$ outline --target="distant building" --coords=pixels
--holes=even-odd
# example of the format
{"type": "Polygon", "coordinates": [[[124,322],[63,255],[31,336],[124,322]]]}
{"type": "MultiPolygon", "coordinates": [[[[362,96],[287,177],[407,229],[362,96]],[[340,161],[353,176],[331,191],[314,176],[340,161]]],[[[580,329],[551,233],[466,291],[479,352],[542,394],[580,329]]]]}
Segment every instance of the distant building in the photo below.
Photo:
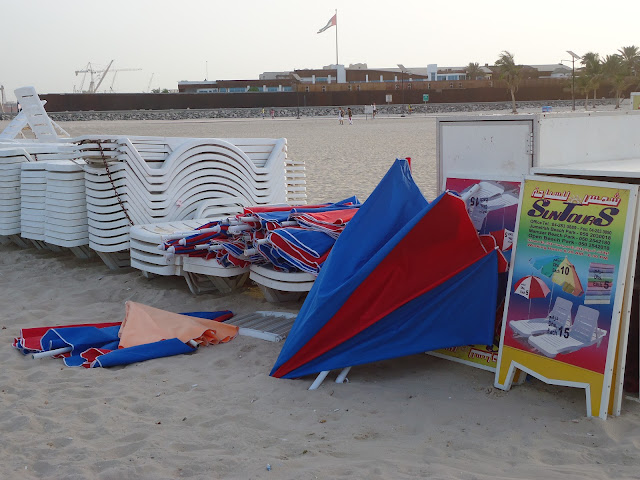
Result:
{"type": "Polygon", "coordinates": [[[570,78],[572,75],[572,68],[567,66],[563,64],[549,64],[545,65],[531,65],[529,66],[539,72],[539,78],[570,78]]]}
{"type": "MultiPolygon", "coordinates": [[[[428,90],[432,88],[472,88],[485,85],[470,82],[492,81],[496,68],[487,64],[480,67],[481,75],[474,79],[467,78],[467,67],[440,67],[436,64],[429,64],[425,67],[414,67],[402,69],[398,67],[386,68],[369,68],[366,63],[356,63],[348,66],[331,64],[320,69],[298,69],[290,71],[266,72],[259,75],[258,79],[234,80],[179,81],[178,86],[179,93],[209,93],[286,92],[297,91],[312,92],[316,91],[321,92],[345,90],[373,90],[388,89],[388,84],[395,84],[391,89],[400,89],[404,83],[408,82],[407,89],[416,88],[428,90]],[[436,81],[438,85],[428,85],[436,81]]],[[[572,69],[562,64],[549,64],[545,65],[524,65],[525,78],[566,78],[571,76],[572,69]]]]}

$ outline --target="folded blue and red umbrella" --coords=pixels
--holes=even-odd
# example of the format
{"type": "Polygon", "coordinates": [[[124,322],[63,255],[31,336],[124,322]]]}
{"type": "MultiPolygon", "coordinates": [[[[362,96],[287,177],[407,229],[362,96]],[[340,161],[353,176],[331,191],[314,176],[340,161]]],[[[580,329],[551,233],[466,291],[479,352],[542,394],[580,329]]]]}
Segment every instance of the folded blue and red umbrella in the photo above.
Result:
{"type": "Polygon", "coordinates": [[[243,213],[223,220],[208,223],[191,232],[180,232],[164,240],[160,247],[171,255],[177,254],[202,257],[216,261],[224,267],[245,267],[251,264],[271,264],[275,270],[289,272],[302,271],[317,275],[333,245],[349,221],[355,216],[361,204],[355,196],[333,203],[301,206],[279,205],[266,205],[245,207],[243,213]]]}
{"type": "Polygon", "coordinates": [[[364,204],[348,223],[335,243],[302,307],[271,372],[273,377],[290,378],[448,347],[492,343],[493,337],[498,279],[497,249],[485,247],[467,213],[464,201],[454,193],[446,192],[431,203],[426,200],[413,180],[407,160],[397,160],[364,204]]]}
{"type": "Polygon", "coordinates": [[[238,330],[235,326],[222,323],[232,317],[233,313],[229,311],[207,312],[192,312],[181,314],[176,314],[133,302],[127,302],[124,322],[120,322],[50,326],[21,329],[20,336],[14,339],[13,346],[26,355],[47,352],[61,352],[51,356],[63,359],[65,365],[89,368],[125,365],[146,360],[193,352],[197,345],[203,345],[226,342],[234,338],[238,330]],[[126,327],[128,332],[123,341],[123,331],[126,327]],[[191,340],[190,344],[185,343],[187,339],[191,340]]]}

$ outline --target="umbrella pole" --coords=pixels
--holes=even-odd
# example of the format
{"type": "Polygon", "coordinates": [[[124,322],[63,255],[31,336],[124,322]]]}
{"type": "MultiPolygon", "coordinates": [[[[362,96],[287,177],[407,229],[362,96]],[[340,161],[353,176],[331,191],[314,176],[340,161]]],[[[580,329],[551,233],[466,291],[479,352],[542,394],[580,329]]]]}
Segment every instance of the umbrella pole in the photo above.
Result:
{"type": "Polygon", "coordinates": [[[344,383],[346,380],[348,383],[347,375],[349,372],[351,368],[352,367],[347,367],[343,369],[338,376],[335,381],[335,383],[344,383]]]}
{"type": "Polygon", "coordinates": [[[328,369],[327,371],[323,371],[319,373],[315,380],[309,388],[308,390],[316,390],[322,383],[330,371],[328,369]]]}
{"type": "Polygon", "coordinates": [[[32,354],[32,358],[35,359],[50,357],[60,354],[66,353],[72,351],[72,347],[62,347],[64,348],[59,348],[57,349],[40,352],[32,354]]]}

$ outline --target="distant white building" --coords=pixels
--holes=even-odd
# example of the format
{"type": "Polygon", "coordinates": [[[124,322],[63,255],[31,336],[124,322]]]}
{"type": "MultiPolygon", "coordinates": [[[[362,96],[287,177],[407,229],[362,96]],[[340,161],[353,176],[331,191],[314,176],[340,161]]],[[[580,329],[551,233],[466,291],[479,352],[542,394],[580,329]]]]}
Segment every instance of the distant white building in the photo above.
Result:
{"type": "Polygon", "coordinates": [[[572,68],[563,64],[546,64],[542,65],[528,65],[532,68],[536,69],[540,74],[540,78],[570,78],[572,74],[572,68]]]}

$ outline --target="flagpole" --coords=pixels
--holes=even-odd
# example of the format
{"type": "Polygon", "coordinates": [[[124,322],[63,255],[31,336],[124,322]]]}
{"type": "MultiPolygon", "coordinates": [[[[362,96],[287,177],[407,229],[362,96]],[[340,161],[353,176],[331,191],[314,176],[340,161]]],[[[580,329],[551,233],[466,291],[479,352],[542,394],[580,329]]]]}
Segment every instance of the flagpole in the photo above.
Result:
{"type": "Polygon", "coordinates": [[[337,9],[335,10],[336,20],[336,67],[338,64],[338,35],[337,16],[337,9]]]}

